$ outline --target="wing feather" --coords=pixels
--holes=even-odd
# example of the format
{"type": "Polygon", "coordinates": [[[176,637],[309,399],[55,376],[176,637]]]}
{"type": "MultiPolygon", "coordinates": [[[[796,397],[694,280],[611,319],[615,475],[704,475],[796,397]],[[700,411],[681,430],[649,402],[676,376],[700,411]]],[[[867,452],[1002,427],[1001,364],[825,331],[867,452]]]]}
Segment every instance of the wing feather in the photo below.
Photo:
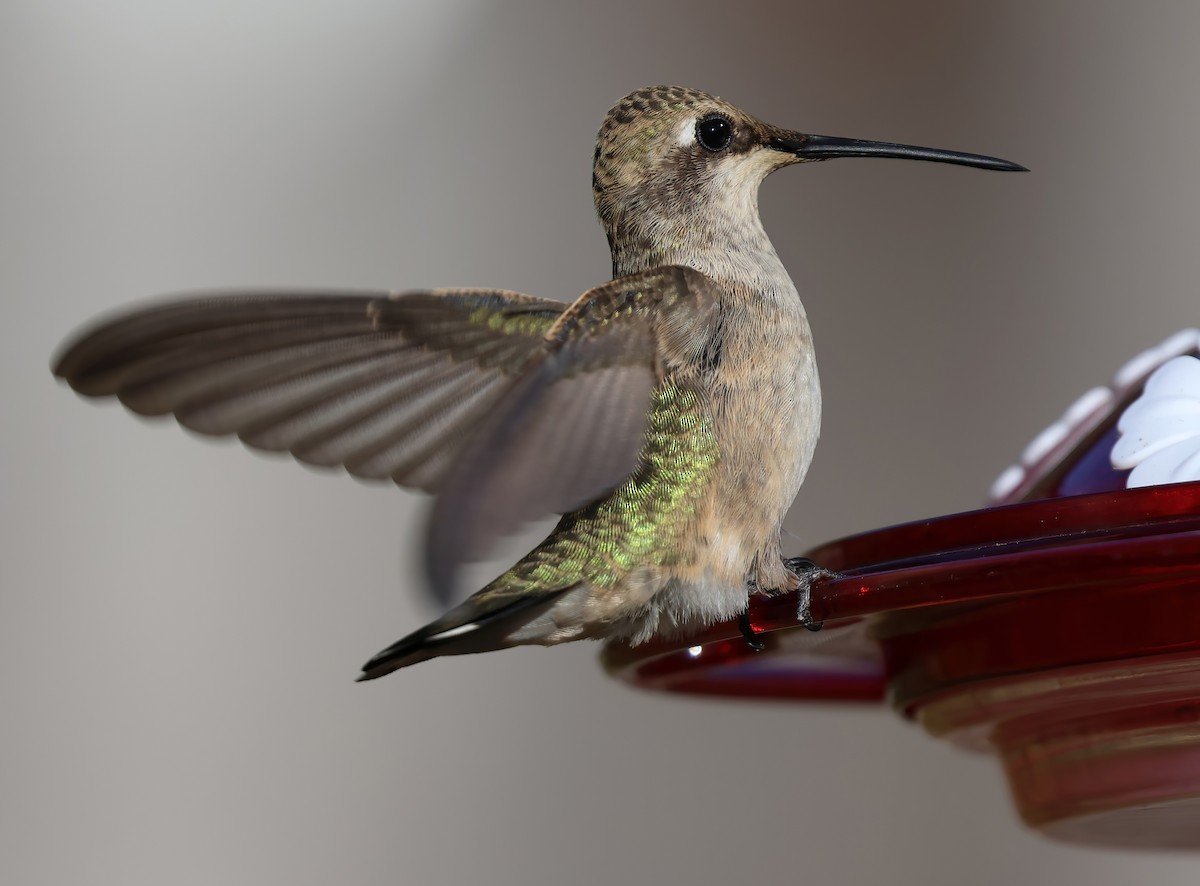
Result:
{"type": "Polygon", "coordinates": [[[665,374],[698,373],[703,354],[719,331],[720,287],[704,275],[687,268],[667,267],[619,279],[589,292],[566,310],[546,336],[549,347],[502,399],[456,459],[440,488],[428,531],[427,562],[434,593],[446,601],[456,598],[455,576],[461,564],[484,557],[498,539],[537,517],[574,511],[610,492],[638,470],[652,393],[665,374]]]}
{"type": "Polygon", "coordinates": [[[70,343],[53,369],[82,395],[118,397],[129,409],[144,415],[174,414],[182,424],[204,435],[236,435],[252,448],[290,452],[303,463],[342,467],[358,477],[384,479],[438,493],[426,551],[435,593],[450,599],[459,565],[484,555],[497,539],[536,517],[576,510],[608,493],[638,470],[652,392],[664,378],[697,373],[719,333],[721,292],[716,283],[690,268],[665,267],[619,279],[582,295],[572,306],[501,290],[438,290],[389,295],[369,293],[325,294],[269,293],[195,297],[134,310],[95,327],[70,343]]]}
{"type": "Polygon", "coordinates": [[[422,470],[435,451],[441,460],[464,446],[469,422],[496,405],[533,357],[545,350],[544,335],[565,307],[561,303],[500,290],[436,290],[400,294],[364,293],[326,294],[283,293],[203,295],[137,309],[96,326],[73,341],[58,358],[53,371],[86,396],[115,396],[134,412],[145,415],[175,414],[182,424],[203,434],[237,435],[250,446],[271,451],[291,451],[299,460],[323,466],[344,465],[352,474],[407,483],[413,478],[429,491],[445,471],[422,470]]]}
{"type": "Polygon", "coordinates": [[[438,355],[385,352],[258,387],[209,402],[191,403],[177,413],[182,424],[199,432],[216,435],[237,433],[251,445],[266,449],[286,450],[306,436],[331,427],[354,411],[369,408],[425,384],[445,367],[438,355]]]}

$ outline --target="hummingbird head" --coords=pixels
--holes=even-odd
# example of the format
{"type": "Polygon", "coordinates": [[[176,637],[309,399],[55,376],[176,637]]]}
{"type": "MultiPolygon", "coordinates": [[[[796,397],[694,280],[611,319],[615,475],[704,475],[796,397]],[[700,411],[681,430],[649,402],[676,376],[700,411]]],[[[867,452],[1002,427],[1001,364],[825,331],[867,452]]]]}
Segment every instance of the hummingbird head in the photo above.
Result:
{"type": "MultiPolygon", "coordinates": [[[[616,258],[622,251],[644,256],[647,264],[679,262],[679,256],[658,254],[676,247],[680,253],[697,254],[695,239],[711,227],[718,230],[757,222],[757,191],[762,179],[773,170],[796,161],[795,155],[769,148],[769,128],[748,114],[710,94],[678,86],[659,86],[640,89],[626,96],[610,110],[598,134],[594,160],[593,188],[596,207],[616,258]]],[[[641,269],[624,265],[621,274],[641,269]]]]}
{"type": "Polygon", "coordinates": [[[729,243],[766,242],[758,215],[757,198],[759,185],[768,174],[784,166],[838,157],[867,156],[930,160],[1002,170],[1024,170],[1018,165],[994,158],[904,145],[806,134],[769,125],[713,95],[680,86],[654,86],[631,92],[610,110],[598,134],[594,158],[593,187],[596,208],[610,240],[616,273],[631,273],[657,263],[697,264],[695,256],[722,253],[729,243]]]}

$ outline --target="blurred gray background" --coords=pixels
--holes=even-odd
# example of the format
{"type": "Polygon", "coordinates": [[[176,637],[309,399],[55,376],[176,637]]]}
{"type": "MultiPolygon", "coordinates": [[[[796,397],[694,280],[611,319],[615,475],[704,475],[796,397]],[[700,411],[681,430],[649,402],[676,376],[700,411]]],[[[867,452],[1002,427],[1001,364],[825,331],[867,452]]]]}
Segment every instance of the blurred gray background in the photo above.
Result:
{"type": "Polygon", "coordinates": [[[1198,319],[1200,5],[1175,3],[1027,2],[597,3],[571,10],[553,2],[86,2],[9,0],[0,6],[0,384],[7,413],[3,436],[0,877],[9,884],[555,884],[772,882],[970,884],[1195,884],[1197,859],[1084,850],[1045,842],[1017,824],[997,763],[941,746],[885,709],[736,703],[639,694],[603,676],[591,645],[435,661],[366,686],[351,682],[364,658],[431,617],[414,560],[425,504],[417,495],[316,473],[82,401],[51,379],[47,363],[62,337],[95,314],[158,292],[241,284],[382,288],[490,284],[568,300],[609,276],[608,255],[590,203],[593,134],[611,103],[635,86],[672,81],[716,92],[780,126],[996,154],[1032,168],[1022,177],[925,164],[847,160],[790,170],[768,180],[761,195],[766,226],[805,297],[817,336],[828,414],[814,468],[790,519],[791,549],[892,522],[972,508],[1033,434],[1132,355],[1198,319]]]}

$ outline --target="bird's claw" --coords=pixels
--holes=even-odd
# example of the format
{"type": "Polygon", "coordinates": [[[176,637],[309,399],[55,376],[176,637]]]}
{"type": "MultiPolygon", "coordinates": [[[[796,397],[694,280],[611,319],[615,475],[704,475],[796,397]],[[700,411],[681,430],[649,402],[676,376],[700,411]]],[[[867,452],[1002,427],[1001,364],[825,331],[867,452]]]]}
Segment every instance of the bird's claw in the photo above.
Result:
{"type": "MultiPolygon", "coordinates": [[[[839,578],[840,574],[820,566],[804,556],[784,560],[784,566],[797,580],[797,589],[798,605],[797,618],[807,630],[815,632],[821,630],[823,623],[814,619],[811,612],[811,591],[813,583],[819,579],[839,578]]],[[[748,644],[757,650],[762,648],[761,642],[755,639],[757,636],[750,625],[748,611],[739,616],[739,627],[748,644]]],[[[747,579],[747,591],[751,594],[760,593],[773,594],[779,591],[763,591],[753,579],[747,579]]]]}
{"type": "Polygon", "coordinates": [[[765,645],[758,637],[751,624],[748,610],[739,615],[738,626],[747,645],[755,652],[764,651],[765,645]]]}
{"type": "Polygon", "coordinates": [[[784,565],[799,581],[797,592],[799,602],[797,614],[797,618],[807,630],[815,632],[821,629],[822,623],[814,619],[811,612],[811,591],[813,583],[818,579],[839,577],[837,573],[818,565],[808,558],[796,557],[784,560],[784,565]]]}

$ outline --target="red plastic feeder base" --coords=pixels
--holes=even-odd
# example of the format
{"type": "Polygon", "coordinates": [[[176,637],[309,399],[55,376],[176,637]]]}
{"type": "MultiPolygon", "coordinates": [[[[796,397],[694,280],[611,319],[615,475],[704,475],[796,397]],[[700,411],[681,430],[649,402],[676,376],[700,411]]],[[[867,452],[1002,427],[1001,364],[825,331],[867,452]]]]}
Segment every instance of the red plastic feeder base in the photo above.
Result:
{"type": "Polygon", "coordinates": [[[812,612],[826,627],[814,634],[797,622],[795,595],[750,600],[750,621],[767,647],[760,653],[749,648],[733,621],[684,642],[607,647],[602,658],[610,672],[642,688],[750,698],[864,702],[885,699],[932,733],[967,748],[994,752],[1001,758],[1023,820],[1045,834],[1071,841],[1142,847],[1200,848],[1200,482],[1031,501],[897,526],[836,541],[808,553],[813,560],[844,575],[814,587],[812,612]]]}

